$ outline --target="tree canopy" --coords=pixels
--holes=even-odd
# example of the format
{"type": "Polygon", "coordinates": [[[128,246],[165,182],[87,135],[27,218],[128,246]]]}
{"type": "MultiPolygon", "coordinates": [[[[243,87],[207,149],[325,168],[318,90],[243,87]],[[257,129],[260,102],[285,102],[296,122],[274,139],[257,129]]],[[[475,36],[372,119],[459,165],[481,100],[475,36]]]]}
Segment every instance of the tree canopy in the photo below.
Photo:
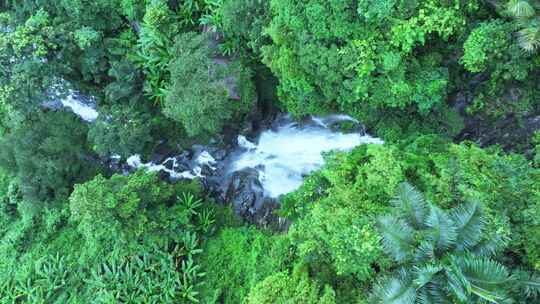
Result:
{"type": "MultiPolygon", "coordinates": [[[[0,0],[0,303],[206,303],[210,304],[301,303],[468,303],[539,303],[540,295],[540,1],[534,0],[59,0],[0,0]],[[330,128],[332,132],[371,134],[381,139],[380,144],[361,144],[346,151],[324,153],[324,166],[302,174],[303,182],[299,189],[273,199],[264,194],[264,174],[252,177],[262,184],[260,193],[240,193],[244,204],[271,204],[264,216],[277,222],[256,225],[235,214],[227,187],[234,169],[227,168],[243,148],[239,134],[255,142],[263,130],[275,136],[276,118],[286,114],[295,121],[288,128],[302,128],[319,115],[335,114],[359,121],[363,128],[330,128]],[[194,179],[174,179],[155,171],[160,165],[192,168],[194,179]],[[216,171],[206,169],[195,157],[205,149],[215,154],[216,171]],[[128,158],[135,155],[155,164],[135,168],[128,158]],[[84,110],[99,112],[94,121],[78,116],[84,110]]],[[[289,157],[300,166],[306,161],[296,154],[289,157]]],[[[274,169],[270,157],[266,169],[274,169]]]]}

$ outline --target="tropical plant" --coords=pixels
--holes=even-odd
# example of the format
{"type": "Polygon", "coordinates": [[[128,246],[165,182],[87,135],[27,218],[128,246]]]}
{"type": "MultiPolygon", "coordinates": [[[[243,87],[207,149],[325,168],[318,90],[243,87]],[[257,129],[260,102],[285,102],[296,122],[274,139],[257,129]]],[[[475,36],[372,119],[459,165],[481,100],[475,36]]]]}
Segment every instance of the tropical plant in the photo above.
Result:
{"type": "Polygon", "coordinates": [[[87,282],[90,290],[96,297],[96,303],[113,303],[117,302],[132,303],[172,303],[178,301],[182,303],[198,303],[197,296],[197,288],[202,282],[204,275],[199,265],[195,265],[191,257],[181,261],[181,265],[179,268],[176,262],[177,257],[160,249],[150,253],[145,252],[130,259],[106,261],[91,271],[91,277],[87,282]]]}
{"type": "Polygon", "coordinates": [[[166,89],[170,76],[168,69],[168,65],[172,58],[171,47],[173,43],[173,37],[178,33],[177,18],[172,10],[170,10],[166,1],[151,1],[147,6],[138,42],[138,49],[134,61],[142,68],[145,75],[144,92],[148,97],[156,103],[161,103],[166,94],[166,89]]]}
{"type": "Polygon", "coordinates": [[[509,15],[515,19],[517,24],[520,28],[518,32],[518,41],[521,48],[528,52],[534,52],[538,50],[540,46],[540,16],[539,12],[540,8],[540,1],[536,0],[509,0],[506,6],[506,10],[509,15]]]}
{"type": "Polygon", "coordinates": [[[241,227],[237,228],[227,227],[221,231],[204,245],[202,254],[200,256],[200,263],[206,273],[205,282],[201,287],[201,302],[208,304],[215,304],[219,303],[230,304],[242,303],[252,288],[267,277],[286,268],[292,257],[292,251],[289,240],[283,235],[272,235],[259,230],[253,227],[241,227]]]}
{"type": "Polygon", "coordinates": [[[242,48],[250,50],[260,56],[260,48],[267,42],[268,38],[263,29],[270,23],[270,1],[260,0],[224,0],[217,13],[220,17],[220,25],[226,40],[224,45],[225,50],[237,51],[242,50],[242,48]]]}
{"type": "Polygon", "coordinates": [[[426,114],[441,107],[446,99],[449,81],[449,72],[439,53],[433,48],[428,50],[425,46],[427,41],[446,44],[449,39],[462,33],[468,21],[467,14],[477,9],[474,3],[454,1],[373,1],[311,0],[298,3],[285,0],[274,0],[269,2],[272,18],[265,30],[273,42],[262,47],[263,60],[281,81],[278,88],[280,100],[289,112],[296,115],[301,115],[355,108],[361,112],[366,112],[365,108],[374,109],[406,109],[426,114]]]}
{"type": "Polygon", "coordinates": [[[376,303],[510,303],[509,287],[514,280],[505,266],[491,258],[505,242],[493,235],[488,239],[483,233],[487,223],[480,204],[476,202],[465,203],[449,211],[445,211],[436,206],[425,201],[423,195],[407,182],[398,187],[396,196],[391,202],[396,212],[390,215],[382,216],[379,220],[379,226],[383,239],[384,250],[397,264],[397,268],[392,276],[384,278],[375,286],[373,296],[376,303]]]}
{"type": "Polygon", "coordinates": [[[253,287],[244,302],[248,304],[271,304],[275,303],[292,304],[333,304],[337,303],[335,297],[335,292],[329,285],[322,288],[317,282],[310,279],[308,273],[304,267],[296,266],[291,276],[288,272],[279,272],[269,276],[253,287]]]}
{"type": "Polygon", "coordinates": [[[67,261],[66,257],[57,253],[58,254],[47,254],[40,258],[31,265],[29,270],[28,277],[20,278],[12,277],[0,284],[1,289],[0,294],[0,303],[55,303],[66,302],[72,292],[66,287],[70,282],[70,274],[71,276],[70,266],[67,261]]]}

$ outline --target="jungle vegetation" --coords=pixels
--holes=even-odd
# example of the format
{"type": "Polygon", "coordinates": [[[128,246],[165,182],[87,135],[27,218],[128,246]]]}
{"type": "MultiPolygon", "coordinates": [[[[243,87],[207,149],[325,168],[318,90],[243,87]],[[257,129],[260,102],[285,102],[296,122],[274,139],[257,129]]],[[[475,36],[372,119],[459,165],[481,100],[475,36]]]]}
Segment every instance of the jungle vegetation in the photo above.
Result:
{"type": "Polygon", "coordinates": [[[0,0],[0,303],[326,303],[540,303],[540,0],[139,0],[0,0]],[[150,155],[164,141],[173,148],[223,137],[225,130],[239,130],[251,112],[271,108],[299,117],[340,112],[360,120],[372,134],[384,139],[385,145],[362,145],[347,153],[328,153],[325,167],[307,177],[301,188],[280,198],[279,215],[292,223],[285,232],[247,224],[235,216],[229,205],[218,205],[196,180],[170,183],[142,170],[125,175],[111,173],[99,160],[114,153],[124,157],[135,154],[150,155]],[[67,94],[70,88],[96,97],[101,116],[91,125],[70,112],[43,106],[57,94],[67,94]]]}

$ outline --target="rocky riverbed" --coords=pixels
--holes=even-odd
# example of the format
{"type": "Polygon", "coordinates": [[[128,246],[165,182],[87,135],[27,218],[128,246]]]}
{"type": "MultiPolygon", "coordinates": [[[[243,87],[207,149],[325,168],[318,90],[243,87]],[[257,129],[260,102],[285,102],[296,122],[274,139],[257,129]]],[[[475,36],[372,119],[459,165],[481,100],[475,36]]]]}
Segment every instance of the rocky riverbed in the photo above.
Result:
{"type": "MultiPolygon", "coordinates": [[[[232,204],[235,213],[251,223],[263,226],[281,227],[285,224],[273,212],[279,205],[279,197],[300,187],[305,177],[324,165],[323,153],[336,150],[346,151],[365,143],[382,144],[381,140],[367,135],[361,123],[348,116],[342,115],[332,115],[324,117],[310,117],[297,121],[285,114],[279,114],[263,123],[258,120],[249,122],[249,126],[257,124],[258,128],[250,128],[233,138],[229,143],[218,145],[195,145],[188,149],[156,153],[146,160],[139,155],[133,155],[124,160],[118,155],[112,155],[107,162],[111,171],[126,174],[142,168],[150,172],[158,172],[162,178],[173,182],[184,179],[200,179],[207,193],[221,203],[232,204]]],[[[90,124],[99,115],[92,100],[72,91],[61,103],[67,109],[72,111],[90,124]]]]}

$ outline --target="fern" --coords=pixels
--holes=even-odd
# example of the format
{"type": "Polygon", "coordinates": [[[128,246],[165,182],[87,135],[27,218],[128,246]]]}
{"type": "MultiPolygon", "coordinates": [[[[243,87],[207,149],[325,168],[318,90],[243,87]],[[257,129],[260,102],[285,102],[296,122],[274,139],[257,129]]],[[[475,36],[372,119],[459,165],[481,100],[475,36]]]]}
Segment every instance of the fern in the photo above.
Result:
{"type": "Polygon", "coordinates": [[[449,211],[445,211],[434,205],[423,205],[422,195],[407,183],[399,187],[397,196],[392,202],[397,213],[379,218],[379,225],[383,240],[383,248],[401,267],[392,277],[383,279],[375,287],[372,295],[377,303],[504,303],[510,302],[509,291],[512,281],[516,284],[515,290],[521,288],[532,297],[537,297],[539,288],[537,277],[522,275],[519,280],[517,276],[510,277],[508,270],[502,265],[489,258],[505,243],[496,237],[486,238],[483,234],[486,223],[480,204],[473,202],[465,203],[449,211]],[[416,221],[421,221],[424,225],[412,225],[416,221]],[[429,215],[423,208],[429,208],[429,215]]]}
{"type": "Polygon", "coordinates": [[[468,251],[478,256],[482,256],[487,257],[492,256],[499,252],[506,244],[505,240],[501,236],[496,235],[489,238],[485,238],[478,243],[472,248],[468,251]]]}
{"type": "Polygon", "coordinates": [[[523,18],[528,18],[534,16],[535,12],[535,10],[533,6],[528,2],[530,1],[522,0],[512,0],[508,2],[507,9],[509,13],[513,16],[523,18]]]}
{"type": "Polygon", "coordinates": [[[417,302],[421,304],[440,304],[451,302],[447,295],[445,290],[445,286],[439,282],[440,281],[436,279],[426,284],[423,288],[418,290],[417,302]]]}
{"type": "Polygon", "coordinates": [[[536,51],[540,46],[540,17],[538,14],[538,9],[540,9],[540,5],[538,1],[530,0],[512,0],[508,2],[506,9],[509,15],[515,18],[517,24],[520,29],[518,32],[518,45],[525,51],[531,53],[536,51]]]}
{"type": "Polygon", "coordinates": [[[528,52],[533,52],[540,47],[540,27],[536,19],[533,24],[530,24],[519,30],[518,35],[518,42],[522,49],[528,52]]]}
{"type": "Polygon", "coordinates": [[[443,267],[439,265],[431,265],[427,264],[429,265],[424,265],[420,267],[418,267],[414,266],[414,273],[415,277],[414,282],[417,288],[422,288],[428,284],[433,281],[434,277],[443,270],[443,267]]]}
{"type": "Polygon", "coordinates": [[[455,257],[452,258],[452,263],[461,269],[465,278],[469,281],[468,288],[468,292],[484,300],[492,303],[496,303],[508,297],[503,290],[505,290],[504,285],[510,281],[510,275],[504,266],[494,261],[487,258],[480,258],[469,255],[465,256],[455,257]]]}
{"type": "Polygon", "coordinates": [[[469,298],[470,294],[469,292],[470,288],[470,283],[466,278],[462,270],[458,265],[454,264],[450,264],[445,267],[445,277],[447,284],[449,292],[461,302],[466,303],[469,298]]]}
{"type": "Polygon", "coordinates": [[[420,243],[415,252],[415,261],[419,263],[430,261],[436,257],[434,245],[430,242],[426,240],[420,243]]]}

